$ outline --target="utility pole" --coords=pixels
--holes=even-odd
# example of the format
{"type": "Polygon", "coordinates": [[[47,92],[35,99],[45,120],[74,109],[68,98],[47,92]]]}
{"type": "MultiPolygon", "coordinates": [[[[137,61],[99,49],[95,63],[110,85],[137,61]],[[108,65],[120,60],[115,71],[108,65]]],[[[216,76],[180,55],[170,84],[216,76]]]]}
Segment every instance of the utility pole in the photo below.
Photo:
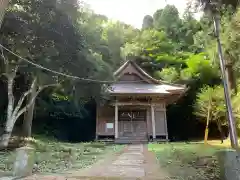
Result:
{"type": "Polygon", "coordinates": [[[225,61],[223,57],[222,47],[220,39],[220,16],[218,11],[217,10],[216,5],[213,4],[213,8],[212,10],[214,25],[215,31],[215,35],[217,42],[218,48],[218,52],[220,63],[220,65],[222,80],[224,88],[224,94],[226,106],[227,107],[228,123],[230,132],[231,146],[236,149],[238,148],[238,140],[236,130],[235,119],[233,113],[230,95],[229,90],[229,85],[226,79],[226,72],[225,70],[226,66],[225,61]]]}
{"type": "Polygon", "coordinates": [[[0,29],[4,18],[4,17],[6,9],[8,6],[10,0],[0,0],[0,29]]]}

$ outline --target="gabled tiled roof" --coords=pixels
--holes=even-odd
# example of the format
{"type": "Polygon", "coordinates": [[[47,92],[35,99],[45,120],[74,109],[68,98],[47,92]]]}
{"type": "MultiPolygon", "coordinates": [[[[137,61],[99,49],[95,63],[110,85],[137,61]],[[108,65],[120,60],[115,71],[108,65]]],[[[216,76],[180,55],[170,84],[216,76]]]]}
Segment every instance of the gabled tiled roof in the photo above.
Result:
{"type": "Polygon", "coordinates": [[[185,90],[185,88],[181,87],[176,87],[168,85],[161,84],[155,85],[157,84],[128,84],[124,84],[120,83],[122,84],[114,84],[111,86],[110,93],[113,94],[169,94],[179,92],[181,92],[185,90]]]}
{"type": "Polygon", "coordinates": [[[129,61],[125,62],[118,70],[114,72],[114,76],[118,79],[125,73],[129,71],[128,66],[132,65],[132,67],[136,70],[139,75],[145,79],[147,79],[147,81],[137,82],[133,82],[125,81],[117,82],[111,85],[109,89],[110,94],[115,95],[129,94],[133,94],[140,95],[140,94],[144,95],[148,94],[149,95],[168,95],[169,98],[172,94],[182,95],[187,89],[185,85],[172,84],[164,81],[158,80],[152,77],[147,73],[138,65],[133,61],[129,60],[129,61]]]}
{"type": "Polygon", "coordinates": [[[187,86],[179,84],[175,84],[156,79],[151,76],[145,71],[135,62],[131,60],[129,60],[127,61],[118,69],[114,72],[114,76],[117,78],[122,71],[127,68],[130,63],[141,75],[142,75],[153,82],[153,84],[162,84],[174,86],[178,87],[182,87],[184,88],[187,86]]]}

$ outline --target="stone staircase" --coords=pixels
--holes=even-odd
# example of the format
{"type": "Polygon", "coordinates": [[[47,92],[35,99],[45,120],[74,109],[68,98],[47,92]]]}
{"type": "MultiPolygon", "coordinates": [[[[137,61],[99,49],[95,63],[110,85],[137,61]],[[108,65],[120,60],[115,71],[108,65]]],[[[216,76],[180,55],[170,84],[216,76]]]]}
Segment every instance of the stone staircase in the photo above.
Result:
{"type": "Polygon", "coordinates": [[[115,143],[122,144],[143,144],[148,143],[148,140],[146,136],[136,136],[138,137],[130,136],[123,136],[125,137],[120,137],[117,139],[115,139],[115,143]]]}

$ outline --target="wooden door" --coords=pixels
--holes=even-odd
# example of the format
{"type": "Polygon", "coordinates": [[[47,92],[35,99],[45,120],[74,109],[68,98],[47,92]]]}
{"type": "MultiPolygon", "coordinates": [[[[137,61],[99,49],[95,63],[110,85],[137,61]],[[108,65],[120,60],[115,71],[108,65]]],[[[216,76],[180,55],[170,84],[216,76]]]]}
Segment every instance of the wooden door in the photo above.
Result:
{"type": "Polygon", "coordinates": [[[146,118],[146,111],[123,111],[118,114],[120,114],[119,121],[119,133],[120,137],[137,137],[141,136],[142,137],[147,135],[146,118]]]}
{"type": "Polygon", "coordinates": [[[142,136],[140,137],[145,136],[147,135],[146,121],[132,121],[133,132],[133,136],[142,136]]]}

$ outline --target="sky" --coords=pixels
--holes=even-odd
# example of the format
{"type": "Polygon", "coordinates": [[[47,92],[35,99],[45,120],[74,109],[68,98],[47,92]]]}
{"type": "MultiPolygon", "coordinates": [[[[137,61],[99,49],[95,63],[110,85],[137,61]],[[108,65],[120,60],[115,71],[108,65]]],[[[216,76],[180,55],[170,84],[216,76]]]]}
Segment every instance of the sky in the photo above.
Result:
{"type": "Polygon", "coordinates": [[[91,9],[95,11],[96,13],[105,15],[109,18],[115,20],[119,20],[126,23],[131,25],[137,28],[141,28],[142,24],[142,21],[145,15],[153,15],[154,12],[158,9],[164,8],[165,7],[167,1],[167,4],[171,4],[175,5],[178,9],[181,15],[184,11],[186,7],[186,0],[85,0],[83,1],[90,5],[91,9]]]}

